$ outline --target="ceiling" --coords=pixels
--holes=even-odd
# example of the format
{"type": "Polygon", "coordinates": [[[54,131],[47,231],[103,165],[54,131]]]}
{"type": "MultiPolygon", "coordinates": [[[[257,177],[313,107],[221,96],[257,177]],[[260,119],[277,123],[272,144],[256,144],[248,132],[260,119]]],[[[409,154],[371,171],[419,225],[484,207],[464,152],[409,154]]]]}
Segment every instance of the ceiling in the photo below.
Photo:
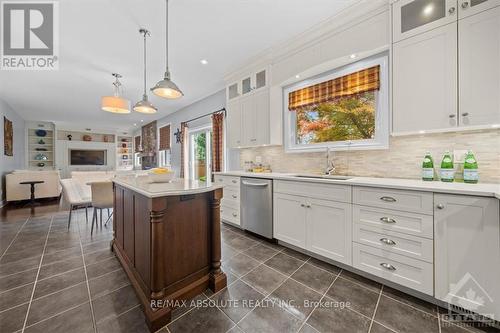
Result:
{"type": "Polygon", "coordinates": [[[103,129],[128,130],[142,121],[147,122],[161,118],[213,93],[224,87],[223,76],[249,58],[276,44],[292,37],[334,15],[355,1],[348,0],[170,0],[170,65],[173,79],[186,95],[178,100],[163,100],[149,93],[151,101],[160,109],[156,115],[144,115],[133,113],[126,115],[109,114],[100,110],[100,96],[112,94],[113,71],[123,75],[124,95],[134,103],[142,97],[142,38],[137,30],[143,26],[151,31],[152,35],[148,42],[148,89],[162,78],[165,68],[164,56],[165,34],[164,30],[165,0],[65,0],[59,2],[60,20],[60,69],[56,71],[1,71],[0,76],[0,96],[26,120],[53,121],[103,129]],[[208,65],[201,65],[200,59],[207,59],[208,65]]]}

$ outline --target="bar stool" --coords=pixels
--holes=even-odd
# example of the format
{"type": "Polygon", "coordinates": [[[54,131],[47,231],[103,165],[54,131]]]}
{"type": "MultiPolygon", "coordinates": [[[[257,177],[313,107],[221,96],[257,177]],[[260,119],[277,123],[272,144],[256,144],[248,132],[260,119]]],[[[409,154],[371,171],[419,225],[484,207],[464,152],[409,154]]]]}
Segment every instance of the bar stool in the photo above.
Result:
{"type": "Polygon", "coordinates": [[[94,209],[92,221],[91,234],[93,233],[94,225],[94,221],[97,228],[98,217],[97,214],[99,209],[100,220],[100,224],[102,228],[102,210],[107,208],[108,212],[108,220],[110,219],[112,214],[109,214],[109,209],[113,207],[113,189],[111,181],[101,181],[97,182],[90,182],[91,189],[92,201],[92,205],[94,209]]]}

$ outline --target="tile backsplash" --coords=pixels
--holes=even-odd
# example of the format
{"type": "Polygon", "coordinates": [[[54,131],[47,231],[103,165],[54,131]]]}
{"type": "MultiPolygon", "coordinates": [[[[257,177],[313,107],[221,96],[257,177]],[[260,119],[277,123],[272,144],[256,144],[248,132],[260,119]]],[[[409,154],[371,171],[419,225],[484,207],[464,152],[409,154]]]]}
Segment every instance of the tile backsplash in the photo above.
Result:
{"type": "MultiPolygon", "coordinates": [[[[420,179],[421,175],[421,164],[426,151],[430,151],[435,161],[435,166],[439,166],[444,151],[465,150],[472,149],[478,161],[480,177],[480,182],[500,183],[500,129],[490,129],[492,130],[470,131],[395,137],[390,137],[390,148],[386,150],[366,150],[344,151],[334,152],[334,159],[337,174],[358,176],[404,178],[420,179]]],[[[272,146],[268,147],[241,149],[240,159],[241,169],[244,169],[244,161],[255,161],[259,155],[264,163],[269,163],[274,172],[292,172],[316,173],[324,171],[325,165],[325,152],[303,153],[285,153],[283,146],[272,146]]]]}

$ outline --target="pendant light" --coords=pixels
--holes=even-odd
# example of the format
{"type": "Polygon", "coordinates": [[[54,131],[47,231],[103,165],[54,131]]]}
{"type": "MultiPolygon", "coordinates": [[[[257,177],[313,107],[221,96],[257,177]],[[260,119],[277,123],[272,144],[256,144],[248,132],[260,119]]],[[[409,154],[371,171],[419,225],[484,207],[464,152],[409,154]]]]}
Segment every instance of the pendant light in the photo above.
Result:
{"type": "Polygon", "coordinates": [[[171,79],[168,63],[168,0],[166,0],[166,71],[164,75],[164,79],[160,81],[151,89],[154,94],[160,97],[170,99],[174,99],[182,97],[183,93],[171,79]]]}
{"type": "Polygon", "coordinates": [[[157,108],[148,100],[148,96],[146,91],[147,79],[147,67],[146,63],[147,61],[146,44],[146,40],[149,35],[150,37],[150,32],[143,28],[138,31],[143,35],[144,41],[144,88],[142,100],[136,103],[133,108],[134,111],[146,114],[153,114],[157,112],[157,108]]]}
{"type": "Polygon", "coordinates": [[[114,89],[114,96],[105,96],[101,98],[101,109],[108,112],[122,114],[126,114],[130,113],[130,108],[131,104],[130,101],[120,96],[120,86],[122,85],[119,79],[123,77],[117,73],[113,73],[112,76],[115,77],[115,82],[113,83],[114,89]]]}

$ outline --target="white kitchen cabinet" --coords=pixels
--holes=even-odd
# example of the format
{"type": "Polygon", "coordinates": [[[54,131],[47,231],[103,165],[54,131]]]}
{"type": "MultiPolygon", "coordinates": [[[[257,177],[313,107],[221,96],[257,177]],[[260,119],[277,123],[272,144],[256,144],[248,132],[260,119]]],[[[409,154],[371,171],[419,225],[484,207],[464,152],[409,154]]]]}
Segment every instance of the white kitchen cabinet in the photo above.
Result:
{"type": "Polygon", "coordinates": [[[274,238],[303,249],[306,248],[306,218],[305,199],[302,197],[277,193],[274,194],[273,211],[273,230],[274,238]]]}
{"type": "Polygon", "coordinates": [[[269,89],[262,89],[247,96],[228,102],[228,124],[227,128],[228,136],[228,143],[231,148],[248,147],[270,144],[270,122],[269,93],[269,89]]]}
{"type": "Polygon", "coordinates": [[[393,34],[395,42],[420,34],[456,21],[457,19],[457,0],[430,0],[426,1],[420,0],[401,0],[393,4],[393,34]]]}
{"type": "MultiPolygon", "coordinates": [[[[493,9],[481,12],[478,14],[461,19],[458,24],[459,66],[459,125],[464,126],[474,126],[500,124],[500,6],[493,9]]],[[[493,3],[496,1],[486,1],[485,3],[493,3]]]]}
{"type": "Polygon", "coordinates": [[[307,236],[306,246],[309,251],[337,261],[346,264],[351,264],[352,234],[352,229],[351,204],[314,199],[309,199],[306,204],[307,236]]]}
{"type": "Polygon", "coordinates": [[[351,204],[325,200],[310,197],[310,193],[305,193],[301,196],[297,195],[292,195],[274,192],[274,238],[333,260],[347,264],[351,264],[352,235],[352,219],[351,204]]]}
{"type": "Polygon", "coordinates": [[[500,318],[500,233],[499,200],[494,198],[487,198],[468,196],[435,194],[435,297],[454,305],[491,317],[500,318]]]}
{"type": "Polygon", "coordinates": [[[500,5],[500,0],[458,0],[459,19],[461,19],[495,7],[500,5]]]}
{"type": "Polygon", "coordinates": [[[226,129],[228,140],[227,138],[227,143],[230,148],[236,148],[242,146],[242,113],[241,104],[240,100],[234,100],[236,101],[231,101],[227,103],[227,131],[226,129]]]}
{"type": "Polygon", "coordinates": [[[393,132],[399,133],[450,128],[457,127],[457,25],[452,23],[421,34],[417,36],[404,40],[393,45],[393,132]]]}

